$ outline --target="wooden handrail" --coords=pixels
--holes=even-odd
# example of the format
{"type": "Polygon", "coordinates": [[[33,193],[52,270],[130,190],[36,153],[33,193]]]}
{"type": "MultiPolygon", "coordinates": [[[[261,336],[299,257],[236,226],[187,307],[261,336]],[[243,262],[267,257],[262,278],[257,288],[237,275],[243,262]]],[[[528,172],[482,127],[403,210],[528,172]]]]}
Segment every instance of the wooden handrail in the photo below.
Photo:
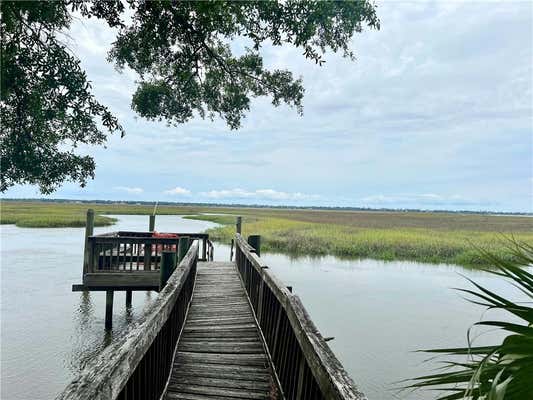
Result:
{"type": "Polygon", "coordinates": [[[367,397],[357,389],[355,384],[331,350],[311,319],[299,298],[290,292],[276,276],[270,272],[267,266],[239,233],[235,236],[237,265],[258,321],[262,329],[277,374],[286,398],[294,398],[298,399],[317,398],[342,400],[349,399],[363,400],[367,397]],[[281,338],[281,341],[292,343],[294,336],[299,349],[288,349],[289,344],[280,343],[278,330],[285,317],[289,321],[293,336],[281,338]],[[276,365],[280,352],[284,352],[280,362],[276,365]],[[308,375],[310,369],[314,382],[308,375]],[[270,292],[277,301],[272,300],[270,292]],[[291,364],[295,369],[288,368],[291,364]],[[316,394],[316,387],[320,389],[316,394]]]}
{"type": "Polygon", "coordinates": [[[101,352],[66,388],[56,399],[61,400],[99,400],[130,399],[158,399],[164,389],[171,366],[174,348],[179,338],[191,298],[196,274],[196,266],[198,258],[198,243],[194,243],[169,279],[165,287],[151,306],[144,321],[131,329],[127,335],[101,352]],[[163,351],[162,343],[172,345],[163,351]],[[154,364],[158,366],[159,370],[153,369],[154,364]]]}

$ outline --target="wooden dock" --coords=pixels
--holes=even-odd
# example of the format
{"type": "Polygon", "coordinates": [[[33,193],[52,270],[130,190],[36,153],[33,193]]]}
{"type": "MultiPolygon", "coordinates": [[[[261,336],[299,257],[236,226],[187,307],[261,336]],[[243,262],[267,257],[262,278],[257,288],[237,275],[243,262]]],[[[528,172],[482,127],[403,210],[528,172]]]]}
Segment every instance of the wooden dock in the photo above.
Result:
{"type": "Polygon", "coordinates": [[[237,234],[232,242],[235,246],[234,262],[213,262],[213,247],[206,234],[175,234],[174,238],[152,236],[154,218],[150,218],[150,232],[119,232],[95,236],[90,232],[86,240],[83,283],[74,290],[107,290],[106,327],[112,311],[113,290],[139,290],[149,287],[160,292],[139,324],[132,326],[127,335],[109,346],[90,362],[56,399],[63,400],[229,400],[248,399],[295,400],[365,400],[366,396],[359,391],[314,324],[299,298],[274,275],[260,257],[260,236],[252,235],[246,240],[241,236],[240,218],[237,219],[237,234]]]}
{"type": "Polygon", "coordinates": [[[195,288],[183,332],[178,344],[168,387],[164,398],[168,400],[229,398],[252,399],[274,399],[276,383],[269,364],[267,355],[262,343],[259,330],[234,263],[207,262],[198,264],[195,288]]]}

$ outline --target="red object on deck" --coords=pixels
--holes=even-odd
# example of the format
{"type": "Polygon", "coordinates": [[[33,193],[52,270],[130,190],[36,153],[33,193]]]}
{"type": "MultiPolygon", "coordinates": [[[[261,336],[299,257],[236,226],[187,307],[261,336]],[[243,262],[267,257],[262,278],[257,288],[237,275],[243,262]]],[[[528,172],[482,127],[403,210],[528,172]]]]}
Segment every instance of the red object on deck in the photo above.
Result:
{"type": "MultiPolygon", "coordinates": [[[[152,235],[152,237],[157,238],[174,238],[178,239],[179,237],[177,234],[173,233],[162,233],[155,231],[154,231],[152,235]]],[[[176,245],[152,245],[152,251],[156,251],[156,253],[160,252],[163,250],[163,246],[165,246],[165,250],[169,250],[176,251],[177,249],[176,245]]]]}

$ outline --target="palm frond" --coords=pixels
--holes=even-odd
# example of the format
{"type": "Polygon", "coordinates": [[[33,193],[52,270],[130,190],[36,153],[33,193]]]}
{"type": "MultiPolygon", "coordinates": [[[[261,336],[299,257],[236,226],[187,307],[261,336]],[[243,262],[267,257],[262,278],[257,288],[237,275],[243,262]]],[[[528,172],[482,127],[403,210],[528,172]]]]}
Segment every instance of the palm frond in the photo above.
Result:
{"type": "MultiPolygon", "coordinates": [[[[455,348],[420,350],[424,352],[455,359],[466,356],[466,362],[446,361],[442,372],[418,377],[411,380],[407,388],[419,389],[428,388],[439,392],[438,400],[464,399],[469,400],[520,400],[533,399],[533,307],[531,302],[519,303],[508,299],[466,277],[475,289],[456,289],[469,296],[467,301],[491,309],[501,309],[524,323],[490,320],[477,322],[472,326],[490,326],[508,334],[501,343],[490,346],[471,346],[455,348]]],[[[484,271],[498,276],[514,285],[526,298],[533,299],[533,275],[525,266],[533,266],[533,245],[517,242],[511,238],[506,246],[513,255],[513,261],[501,258],[484,249],[477,249],[493,267],[484,271]]]]}

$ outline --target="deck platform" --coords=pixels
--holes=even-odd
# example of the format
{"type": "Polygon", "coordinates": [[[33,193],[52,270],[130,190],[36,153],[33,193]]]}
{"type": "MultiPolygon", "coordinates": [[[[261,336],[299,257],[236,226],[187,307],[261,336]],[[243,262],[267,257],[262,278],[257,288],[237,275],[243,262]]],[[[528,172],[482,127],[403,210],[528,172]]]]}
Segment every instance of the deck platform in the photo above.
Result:
{"type": "Polygon", "coordinates": [[[182,334],[178,344],[170,379],[165,396],[165,400],[253,399],[269,399],[276,398],[274,391],[276,387],[274,379],[255,319],[234,263],[214,262],[200,262],[198,266],[194,293],[182,334]]]}

